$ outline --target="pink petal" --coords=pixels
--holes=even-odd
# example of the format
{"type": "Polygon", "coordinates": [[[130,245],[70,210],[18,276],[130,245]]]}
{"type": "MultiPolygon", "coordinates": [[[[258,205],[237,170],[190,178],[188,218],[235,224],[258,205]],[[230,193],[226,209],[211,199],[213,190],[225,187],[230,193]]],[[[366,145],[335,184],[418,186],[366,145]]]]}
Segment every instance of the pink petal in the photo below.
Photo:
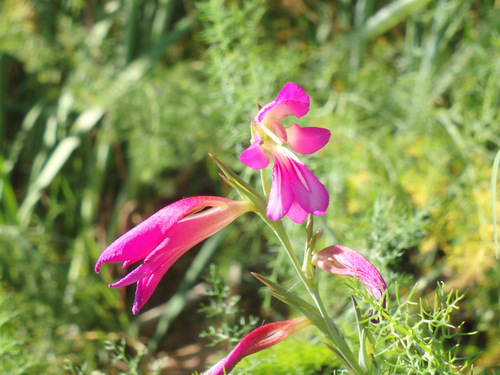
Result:
{"type": "MultiPolygon", "coordinates": [[[[229,224],[243,213],[249,211],[252,206],[249,202],[243,201],[233,201],[227,200],[227,203],[221,203],[221,205],[208,208],[201,212],[196,213],[185,218],[178,222],[168,233],[168,238],[165,242],[166,250],[159,246],[146,257],[144,261],[146,263],[153,262],[160,257],[166,256],[171,257],[180,252],[181,255],[189,249],[217,232],[221,229],[229,224]]],[[[176,259],[180,256],[179,254],[176,259]]]]}
{"type": "Polygon", "coordinates": [[[265,168],[269,165],[270,159],[268,155],[261,149],[260,144],[260,136],[259,139],[250,145],[240,156],[240,161],[249,167],[257,170],[265,168]]]}
{"type": "Polygon", "coordinates": [[[293,221],[298,224],[302,224],[305,220],[307,218],[308,212],[306,211],[295,201],[290,208],[290,209],[287,214],[288,217],[293,221]]]}
{"type": "Polygon", "coordinates": [[[100,256],[94,269],[97,273],[102,263],[107,262],[126,262],[125,267],[144,258],[163,240],[167,231],[179,220],[195,207],[200,205],[200,197],[190,198],[179,201],[165,207],[123,235],[112,243],[100,256]]]}
{"type": "Polygon", "coordinates": [[[327,129],[318,127],[301,127],[297,124],[293,124],[286,128],[287,140],[288,143],[293,150],[302,154],[311,154],[323,148],[328,142],[331,136],[331,132],[327,129]]]}
{"type": "Polygon", "coordinates": [[[294,197],[296,201],[302,209],[309,213],[319,216],[324,215],[329,204],[329,195],[325,187],[309,169],[288,149],[282,147],[275,156],[275,160],[279,160],[286,167],[294,197]]]}
{"type": "Polygon", "coordinates": [[[299,118],[305,115],[309,111],[310,101],[309,97],[302,88],[301,88],[296,84],[292,82],[288,82],[279,93],[275,101],[268,104],[266,106],[262,107],[257,116],[257,120],[261,122],[267,114],[278,120],[280,120],[287,116],[293,115],[299,118]]]}
{"type": "Polygon", "coordinates": [[[285,127],[282,125],[281,121],[277,120],[276,120],[273,118],[270,118],[266,119],[272,126],[274,130],[280,139],[285,142],[287,141],[287,135],[285,127]]]}
{"type": "Polygon", "coordinates": [[[318,216],[324,215],[329,204],[329,196],[325,187],[303,163],[289,150],[284,147],[277,147],[271,151],[275,162],[273,173],[273,180],[268,202],[267,215],[271,220],[276,221],[287,215],[296,223],[302,223],[305,219],[308,212],[318,216]]]}
{"type": "Polygon", "coordinates": [[[317,216],[324,215],[329,205],[329,194],[325,187],[310,170],[301,163],[291,163],[294,167],[293,178],[293,183],[292,185],[295,198],[298,203],[304,210],[317,216]]]}
{"type": "Polygon", "coordinates": [[[120,280],[114,283],[109,285],[109,287],[121,287],[130,285],[150,275],[155,272],[161,266],[161,262],[142,264],[129,273],[120,280]]]}
{"type": "Polygon", "coordinates": [[[285,166],[282,165],[279,159],[275,158],[275,162],[273,172],[272,184],[269,196],[267,208],[267,217],[272,220],[275,221],[279,220],[287,214],[294,200],[290,177],[285,166]]]}
{"type": "MultiPolygon", "coordinates": [[[[134,301],[132,308],[133,314],[138,314],[141,308],[145,305],[152,295],[161,280],[165,274],[168,270],[183,253],[178,253],[176,257],[172,258],[165,262],[158,261],[159,267],[149,275],[137,281],[137,286],[134,301]]],[[[147,265],[152,265],[151,264],[144,264],[138,267],[140,267],[147,265]]],[[[184,252],[188,250],[186,248],[184,252]]]]}
{"type": "Polygon", "coordinates": [[[137,282],[137,286],[134,301],[132,308],[133,315],[137,315],[142,307],[145,305],[152,295],[167,270],[155,272],[137,282]]]}

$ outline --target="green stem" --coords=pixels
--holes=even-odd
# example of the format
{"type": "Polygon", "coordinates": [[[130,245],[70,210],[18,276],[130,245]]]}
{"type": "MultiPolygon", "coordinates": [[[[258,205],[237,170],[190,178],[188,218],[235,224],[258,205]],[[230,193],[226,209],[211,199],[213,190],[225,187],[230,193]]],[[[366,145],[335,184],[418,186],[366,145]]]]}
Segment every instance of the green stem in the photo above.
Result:
{"type": "Polygon", "coordinates": [[[291,261],[294,268],[305,287],[318,308],[325,323],[328,330],[327,332],[322,331],[330,340],[340,352],[340,359],[358,375],[365,375],[367,372],[362,369],[355,356],[347,344],[341,333],[333,321],[329,316],[321,300],[318,289],[313,280],[307,277],[302,268],[293,250],[293,248],[281,222],[275,222],[270,220],[266,217],[262,217],[273,230],[283,245],[291,261]]]}
{"type": "Polygon", "coordinates": [[[309,292],[319,310],[322,317],[325,322],[331,341],[336,347],[341,355],[343,355],[338,357],[357,374],[363,375],[368,373],[362,368],[353,352],[349,347],[342,334],[327,312],[321,299],[319,294],[318,285],[316,284],[315,290],[310,290],[309,292]]]}
{"type": "Polygon", "coordinates": [[[287,235],[281,222],[277,221],[275,222],[270,220],[266,217],[266,221],[268,225],[272,228],[278,237],[280,241],[284,247],[291,261],[294,268],[299,276],[301,280],[309,290],[312,286],[312,282],[306,276],[302,270],[300,263],[295,254],[293,248],[287,235]]]}

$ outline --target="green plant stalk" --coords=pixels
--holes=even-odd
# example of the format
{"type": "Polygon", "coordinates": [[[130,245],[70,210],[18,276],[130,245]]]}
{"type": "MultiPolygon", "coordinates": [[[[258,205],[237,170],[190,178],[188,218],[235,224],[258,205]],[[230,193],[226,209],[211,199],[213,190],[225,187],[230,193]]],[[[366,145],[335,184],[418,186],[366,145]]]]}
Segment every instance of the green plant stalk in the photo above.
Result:
{"type": "MultiPolygon", "coordinates": [[[[327,328],[326,332],[320,329],[331,342],[335,346],[334,351],[345,364],[352,369],[356,374],[361,375],[368,374],[362,368],[337,327],[329,316],[321,300],[318,289],[318,285],[314,281],[313,275],[306,275],[302,269],[302,266],[296,256],[292,246],[281,221],[273,221],[268,218],[266,214],[266,200],[238,176],[212,155],[209,155],[217,164],[224,174],[223,178],[228,183],[245,199],[253,203],[255,208],[255,211],[264,221],[273,230],[284,247],[291,261],[294,268],[305,287],[318,308],[327,328]]],[[[311,218],[309,221],[306,248],[313,245],[312,224],[311,218]]]]}
{"type": "Polygon", "coordinates": [[[320,234],[321,234],[321,230],[319,230],[313,235],[313,215],[309,214],[307,218],[306,227],[306,239],[304,255],[302,269],[305,274],[307,278],[314,278],[314,273],[313,266],[311,262],[312,253],[315,247],[316,241],[320,234]]]}
{"type": "Polygon", "coordinates": [[[264,215],[260,215],[264,220],[273,230],[284,247],[290,259],[295,270],[314,302],[318,308],[327,328],[327,332],[322,331],[330,340],[338,351],[335,351],[339,358],[358,375],[366,375],[366,371],[362,368],[337,327],[328,314],[319,295],[318,285],[305,275],[299,262],[294,252],[291,244],[281,222],[279,221],[273,222],[264,215]]]}

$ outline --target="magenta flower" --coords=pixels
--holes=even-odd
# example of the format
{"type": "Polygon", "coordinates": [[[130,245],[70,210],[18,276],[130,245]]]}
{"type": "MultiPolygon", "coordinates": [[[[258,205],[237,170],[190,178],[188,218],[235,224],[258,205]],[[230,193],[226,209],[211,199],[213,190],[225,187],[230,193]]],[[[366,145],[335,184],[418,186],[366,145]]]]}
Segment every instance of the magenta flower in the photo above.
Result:
{"type": "Polygon", "coordinates": [[[318,267],[333,274],[354,277],[362,282],[369,293],[375,298],[380,299],[383,297],[383,293],[387,288],[384,280],[379,272],[367,259],[357,252],[345,246],[339,245],[333,245],[313,255],[311,262],[318,267]]]}
{"type": "Polygon", "coordinates": [[[173,264],[186,252],[194,246],[223,228],[244,213],[253,209],[253,204],[243,201],[234,201],[226,198],[207,196],[200,196],[180,200],[165,207],[135,227],[113,242],[100,256],[95,267],[95,271],[99,272],[100,265],[105,262],[123,262],[123,269],[138,261],[144,259],[143,263],[117,282],[108,286],[112,287],[120,287],[137,283],[137,287],[132,311],[136,315],[151,296],[162,277],[173,264]]]}
{"type": "Polygon", "coordinates": [[[288,336],[305,327],[312,324],[306,317],[300,317],[294,319],[266,324],[252,331],[230,352],[228,356],[219,362],[202,375],[220,375],[229,374],[234,367],[245,357],[268,348],[280,342],[288,336]]]}
{"type": "Polygon", "coordinates": [[[271,155],[274,161],[272,185],[267,208],[267,216],[272,220],[277,221],[286,215],[296,223],[303,223],[308,213],[320,216],[324,214],[329,204],[329,196],[325,187],[317,178],[290,150],[283,146],[286,142],[295,151],[301,154],[311,154],[323,148],[329,141],[331,134],[327,129],[315,127],[301,127],[295,123],[285,128],[281,121],[285,117],[293,115],[299,118],[308,113],[310,103],[308,95],[295,83],[289,82],[283,88],[277,96],[276,100],[260,108],[258,114],[252,121],[252,144],[240,156],[240,161],[253,169],[263,169],[269,165],[271,155]]]}

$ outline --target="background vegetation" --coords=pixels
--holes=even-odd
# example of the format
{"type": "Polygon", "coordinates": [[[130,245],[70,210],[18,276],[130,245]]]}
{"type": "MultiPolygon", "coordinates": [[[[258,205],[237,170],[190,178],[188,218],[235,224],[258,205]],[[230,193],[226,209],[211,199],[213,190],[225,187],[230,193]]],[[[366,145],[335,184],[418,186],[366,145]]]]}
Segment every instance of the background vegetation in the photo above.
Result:
{"type": "MultiPolygon", "coordinates": [[[[231,194],[206,156],[210,151],[248,180],[259,181],[236,158],[249,142],[249,121],[256,112],[256,102],[267,104],[288,80],[300,84],[312,97],[311,113],[299,123],[330,128],[333,136],[329,146],[308,161],[331,193],[331,206],[319,223],[324,229],[324,244],[340,243],[364,252],[391,283],[398,280],[403,294],[418,282],[416,297],[433,295],[437,280],[466,294],[452,320],[466,331],[478,331],[460,344],[464,355],[481,351],[474,373],[497,374],[500,363],[499,265],[494,250],[490,183],[493,159],[500,146],[500,7],[497,1],[447,0],[373,0],[227,1],[131,0],[85,1],[3,0],[0,8],[0,374],[55,373],[190,373],[218,360],[222,353],[206,348],[207,338],[225,337],[219,347],[226,350],[253,322],[276,319],[288,314],[282,305],[258,294],[258,282],[250,278],[248,270],[271,274],[287,283],[288,265],[275,243],[266,237],[267,230],[248,215],[198,249],[189,253],[170,271],[141,315],[133,317],[129,308],[134,289],[110,289],[106,286],[124,271],[106,266],[98,276],[93,266],[101,251],[116,237],[163,206],[186,195],[231,194]],[[206,273],[209,262],[216,262],[218,275],[206,273]],[[202,312],[196,311],[218,299],[220,304],[202,312]],[[204,321],[218,327],[212,336],[204,321]],[[199,290],[213,290],[210,300],[199,290]],[[197,337],[202,328],[207,330],[204,338],[197,337]]],[[[268,363],[282,363],[272,373],[291,373],[285,364],[295,363],[294,374],[323,373],[332,361],[322,344],[302,335],[266,353],[268,363]]],[[[348,303],[343,286],[329,285],[334,313],[342,320],[348,303]]],[[[300,236],[302,229],[290,224],[290,230],[300,236]]]]}

